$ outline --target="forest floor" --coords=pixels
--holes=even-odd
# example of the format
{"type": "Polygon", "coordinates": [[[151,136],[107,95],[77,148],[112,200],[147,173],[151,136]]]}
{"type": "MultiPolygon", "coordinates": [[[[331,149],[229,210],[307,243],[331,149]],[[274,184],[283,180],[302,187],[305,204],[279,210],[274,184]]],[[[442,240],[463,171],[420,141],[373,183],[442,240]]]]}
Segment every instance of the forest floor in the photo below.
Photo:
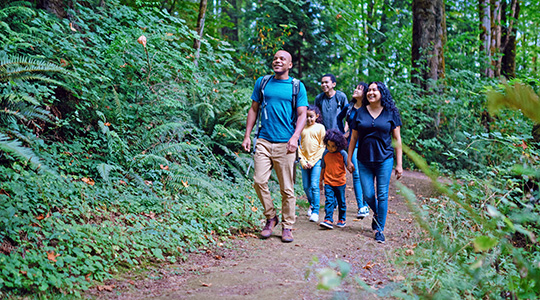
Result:
{"type": "MultiPolygon", "coordinates": [[[[277,226],[272,236],[264,241],[255,234],[245,234],[241,236],[234,236],[212,248],[203,249],[198,253],[189,254],[185,262],[174,264],[166,264],[144,272],[128,272],[88,291],[87,296],[98,299],[276,299],[378,299],[406,277],[409,271],[406,266],[398,266],[393,263],[395,255],[403,255],[407,249],[412,249],[418,241],[420,231],[406,205],[403,197],[397,194],[393,176],[390,186],[389,209],[385,233],[386,244],[376,243],[371,228],[372,215],[362,220],[356,219],[357,207],[349,175],[346,191],[347,207],[347,224],[345,228],[323,229],[316,223],[309,222],[305,208],[297,208],[297,219],[293,231],[294,239],[292,243],[281,243],[281,225],[277,226]],[[317,289],[319,281],[318,272],[338,260],[348,262],[351,266],[350,272],[338,288],[328,291],[317,289]],[[356,280],[361,280],[378,292],[379,296],[361,289],[356,280]]],[[[433,190],[429,179],[421,173],[405,171],[401,182],[414,191],[416,195],[426,197],[432,194],[433,190]]],[[[320,209],[321,220],[324,216],[324,210],[320,209]]],[[[325,198],[321,194],[321,205],[325,198]]],[[[298,199],[305,202],[305,196],[298,199]]]]}

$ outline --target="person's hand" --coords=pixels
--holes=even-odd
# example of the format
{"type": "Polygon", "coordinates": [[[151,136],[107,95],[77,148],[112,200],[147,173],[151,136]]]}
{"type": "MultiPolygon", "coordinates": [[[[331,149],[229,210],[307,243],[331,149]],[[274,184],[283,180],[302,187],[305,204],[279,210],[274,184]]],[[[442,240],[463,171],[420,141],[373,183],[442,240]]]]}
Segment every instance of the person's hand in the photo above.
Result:
{"type": "Polygon", "coordinates": [[[395,171],[396,179],[398,180],[402,177],[403,173],[403,169],[402,166],[396,166],[395,171]]]}
{"type": "Polygon", "coordinates": [[[243,149],[247,152],[250,152],[251,148],[251,139],[249,137],[245,137],[247,138],[244,138],[242,145],[243,149]]]}
{"type": "Polygon", "coordinates": [[[295,138],[294,136],[288,141],[287,146],[287,152],[290,153],[296,152],[296,151],[298,147],[298,138],[295,138]]]}
{"type": "Polygon", "coordinates": [[[307,163],[306,164],[304,169],[312,169],[313,167],[311,164],[307,163]]]}
{"type": "Polygon", "coordinates": [[[347,132],[342,135],[346,138],[344,139],[348,139],[349,135],[350,135],[350,131],[347,131],[347,132]]]}
{"type": "Polygon", "coordinates": [[[348,160],[347,164],[347,168],[351,174],[352,172],[353,174],[353,172],[355,169],[354,165],[351,160],[348,160]]]}

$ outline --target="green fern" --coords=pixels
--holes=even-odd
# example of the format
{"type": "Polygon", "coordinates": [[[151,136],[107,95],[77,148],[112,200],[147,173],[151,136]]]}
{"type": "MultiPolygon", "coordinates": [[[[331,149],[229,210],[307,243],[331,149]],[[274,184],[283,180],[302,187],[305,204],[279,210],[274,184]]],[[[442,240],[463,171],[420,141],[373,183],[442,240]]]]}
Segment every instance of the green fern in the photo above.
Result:
{"type": "Polygon", "coordinates": [[[26,164],[30,164],[34,169],[40,169],[42,166],[41,162],[37,155],[29,148],[23,147],[20,141],[16,140],[10,140],[8,136],[0,132],[0,155],[2,152],[9,153],[20,161],[26,164]]]}

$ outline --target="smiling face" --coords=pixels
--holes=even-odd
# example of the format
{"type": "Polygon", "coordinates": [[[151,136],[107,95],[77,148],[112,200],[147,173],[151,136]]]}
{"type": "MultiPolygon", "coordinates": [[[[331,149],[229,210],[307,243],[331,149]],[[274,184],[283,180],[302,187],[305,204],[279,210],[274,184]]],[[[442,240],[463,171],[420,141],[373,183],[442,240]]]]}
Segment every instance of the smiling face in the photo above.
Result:
{"type": "Polygon", "coordinates": [[[338,148],[335,142],[331,141],[328,141],[326,147],[329,152],[333,153],[337,151],[338,149],[338,148]]]}
{"type": "Polygon", "coordinates": [[[316,123],[316,119],[317,120],[319,116],[316,112],[312,110],[308,110],[307,112],[306,121],[306,125],[309,126],[310,126],[316,123]]]}
{"type": "Polygon", "coordinates": [[[328,76],[324,76],[326,77],[322,77],[321,82],[321,88],[323,92],[327,94],[332,91],[335,87],[336,86],[336,82],[332,82],[332,78],[328,76]]]}
{"type": "Polygon", "coordinates": [[[362,101],[361,100],[364,94],[364,87],[362,85],[358,85],[353,92],[353,93],[352,97],[358,101],[362,101]]]}
{"type": "Polygon", "coordinates": [[[288,75],[289,70],[292,68],[292,57],[287,51],[281,50],[275,53],[272,65],[272,67],[274,72],[277,76],[284,75],[288,75]]]}
{"type": "Polygon", "coordinates": [[[369,87],[367,92],[366,95],[367,99],[371,105],[372,104],[380,103],[381,99],[381,94],[376,83],[372,83],[369,87]]]}

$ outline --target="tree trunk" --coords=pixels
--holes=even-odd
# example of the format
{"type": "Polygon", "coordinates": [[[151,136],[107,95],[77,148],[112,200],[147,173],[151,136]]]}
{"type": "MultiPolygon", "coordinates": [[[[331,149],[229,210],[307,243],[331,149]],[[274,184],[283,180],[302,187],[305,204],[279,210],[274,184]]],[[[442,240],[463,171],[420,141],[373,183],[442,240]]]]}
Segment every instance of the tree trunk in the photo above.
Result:
{"type": "Polygon", "coordinates": [[[517,29],[514,23],[518,21],[520,9],[520,4],[518,0],[512,0],[510,5],[511,5],[510,15],[509,16],[510,20],[507,22],[506,14],[505,13],[503,23],[508,25],[504,28],[502,45],[503,49],[503,53],[501,65],[501,74],[507,78],[515,78],[516,76],[515,72],[516,62],[516,41],[517,29]]]}
{"type": "Polygon", "coordinates": [[[196,52],[195,55],[195,65],[198,65],[198,62],[200,50],[200,38],[202,38],[204,28],[205,18],[207,6],[207,0],[200,0],[199,12],[197,22],[196,32],[198,36],[199,37],[194,40],[194,46],[193,46],[196,52]]]}
{"type": "Polygon", "coordinates": [[[444,49],[446,42],[446,28],[444,0],[413,0],[412,8],[413,22],[412,61],[411,81],[421,87],[426,91],[430,89],[433,82],[445,77],[444,49]]]}
{"type": "Polygon", "coordinates": [[[491,0],[491,33],[492,31],[490,50],[492,59],[491,63],[495,77],[499,77],[501,73],[501,66],[500,59],[496,58],[501,51],[501,0],[491,0]]]}
{"type": "Polygon", "coordinates": [[[491,53],[490,49],[491,39],[491,19],[490,0],[479,0],[479,7],[478,9],[480,21],[480,36],[481,44],[480,49],[482,53],[486,56],[486,67],[484,70],[484,75],[491,78],[493,77],[493,70],[489,67],[491,64],[491,53]]]}
{"type": "Polygon", "coordinates": [[[225,9],[225,13],[229,16],[230,22],[233,23],[232,27],[226,27],[222,28],[222,36],[230,41],[238,41],[238,17],[237,0],[229,0],[229,2],[230,6],[229,6],[225,9]]]}
{"type": "Polygon", "coordinates": [[[65,0],[40,0],[39,3],[38,8],[42,8],[47,10],[50,13],[54,14],[59,18],[63,19],[63,18],[67,17],[67,4],[63,1],[65,0]]]}

